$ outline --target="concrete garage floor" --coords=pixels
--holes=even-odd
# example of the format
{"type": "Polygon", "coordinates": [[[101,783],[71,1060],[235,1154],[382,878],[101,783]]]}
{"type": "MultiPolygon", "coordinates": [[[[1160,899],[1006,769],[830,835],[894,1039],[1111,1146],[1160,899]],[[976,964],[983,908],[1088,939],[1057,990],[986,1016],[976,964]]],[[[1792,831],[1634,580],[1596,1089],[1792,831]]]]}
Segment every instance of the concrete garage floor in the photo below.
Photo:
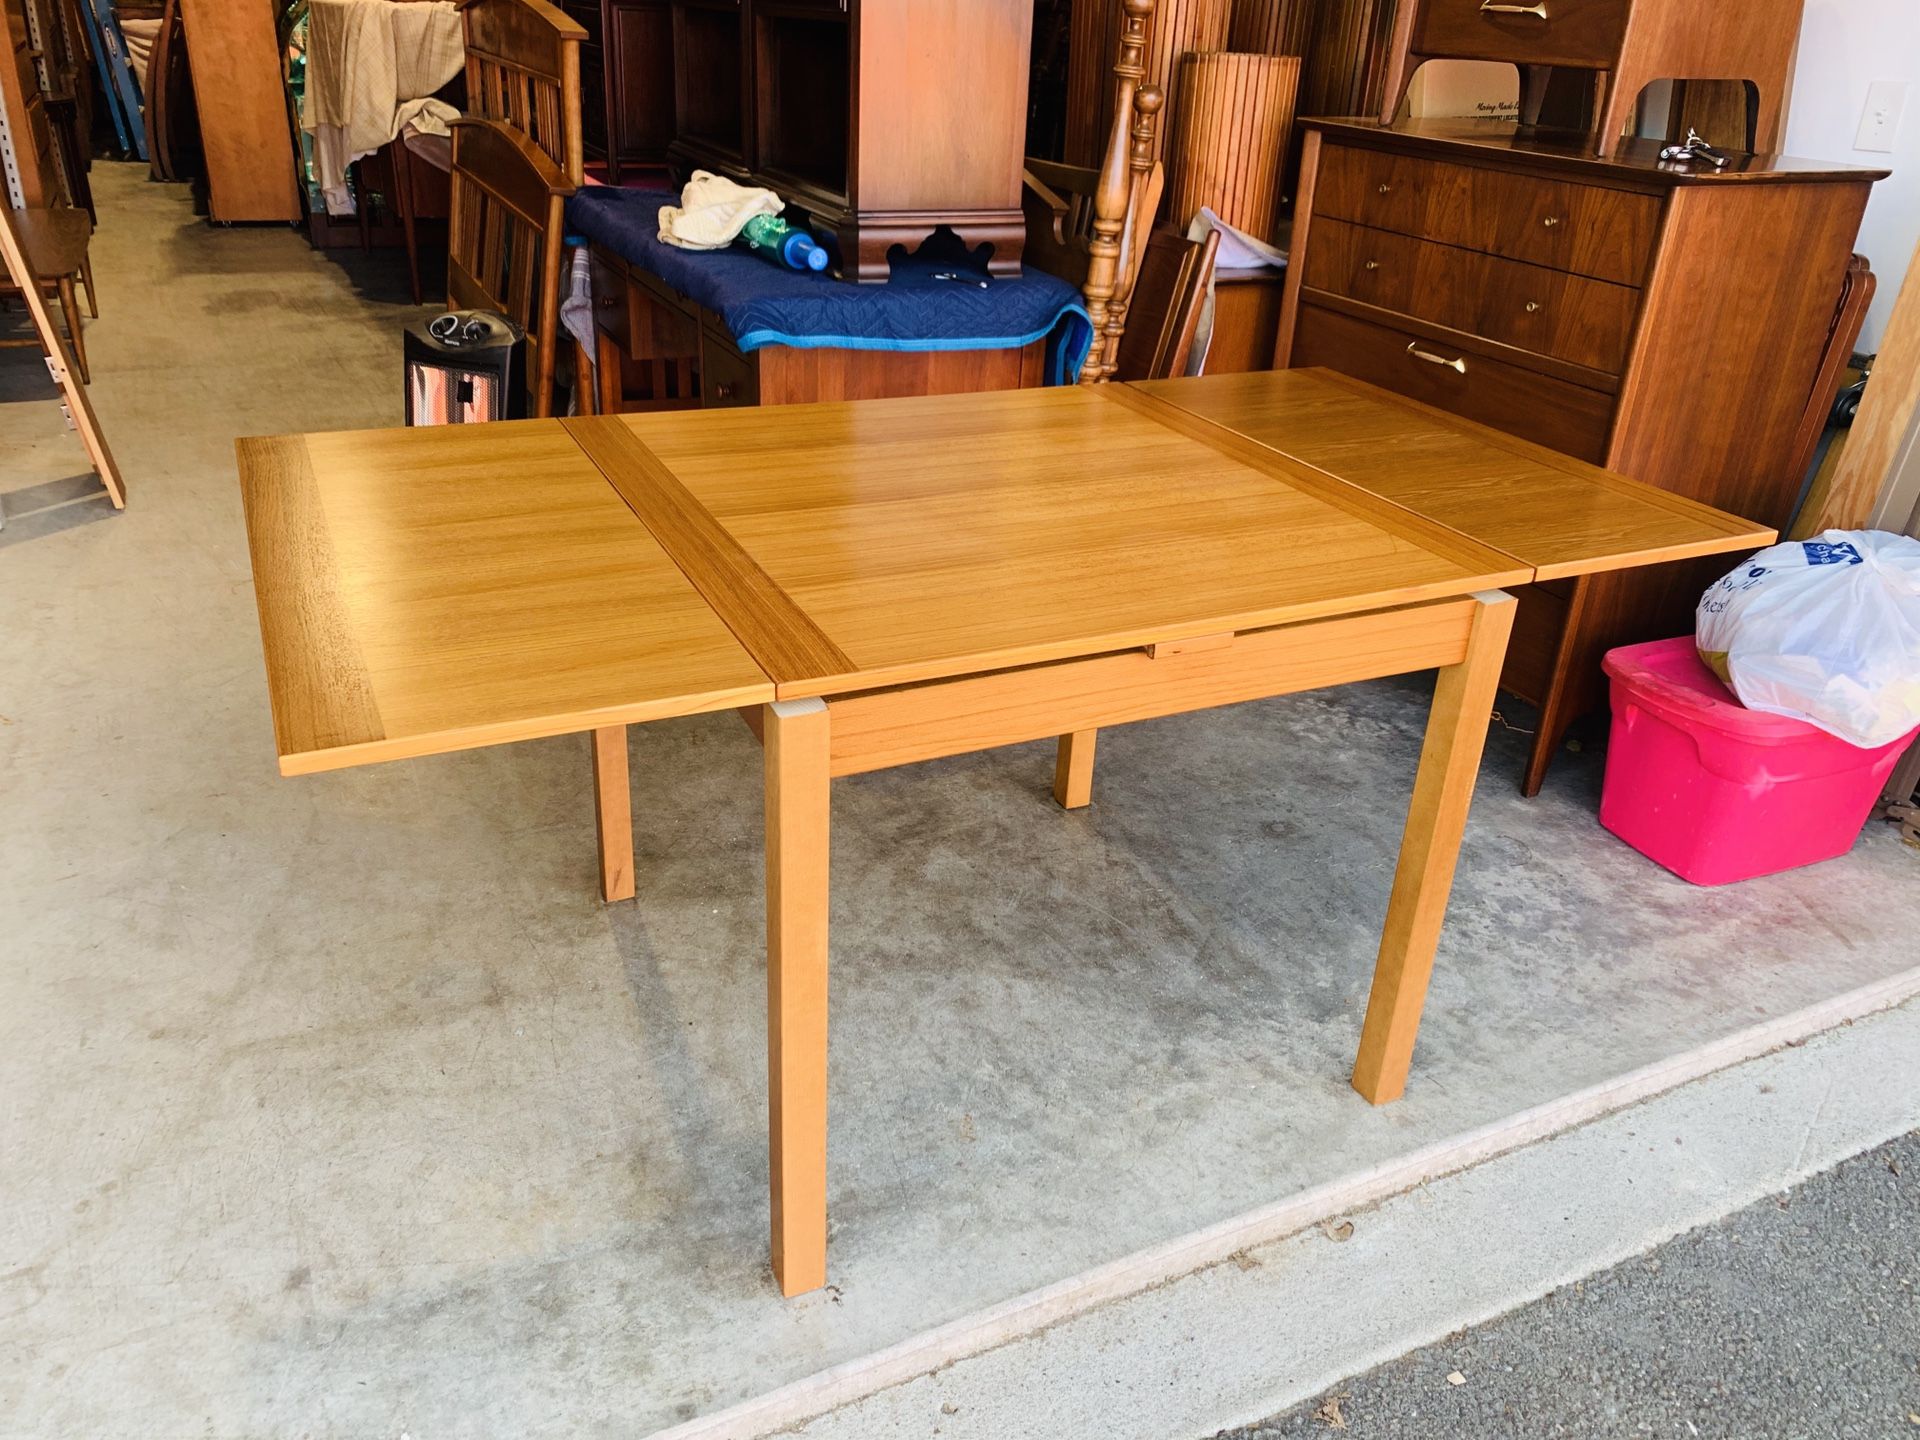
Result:
{"type": "MultiPolygon", "coordinates": [[[[398,422],[398,270],[329,261],[283,230],[211,230],[133,167],[101,166],[93,395],[132,492],[125,515],[81,499],[80,452],[50,404],[0,403],[0,636],[0,1308],[0,1435],[644,1435],[717,1412],[1032,1293],[1862,988],[1901,989],[1920,903],[1915,854],[1877,826],[1841,862],[1720,892],[1691,889],[1597,829],[1598,756],[1570,756],[1535,803],[1514,793],[1522,740],[1495,729],[1407,1099],[1375,1111],[1345,1086],[1424,715],[1422,684],[1378,684],[1145,725],[1105,735],[1093,810],[1066,816],[1049,800],[1050,752],[1032,746],[843,782],[836,788],[831,1290],[785,1304],[766,1271],[759,753],[731,715],[640,728],[633,737],[640,899],[608,909],[596,900],[586,743],[578,737],[292,781],[276,776],[232,456],[234,435],[398,422]]],[[[0,356],[0,399],[40,401],[38,360],[0,356]]]]}

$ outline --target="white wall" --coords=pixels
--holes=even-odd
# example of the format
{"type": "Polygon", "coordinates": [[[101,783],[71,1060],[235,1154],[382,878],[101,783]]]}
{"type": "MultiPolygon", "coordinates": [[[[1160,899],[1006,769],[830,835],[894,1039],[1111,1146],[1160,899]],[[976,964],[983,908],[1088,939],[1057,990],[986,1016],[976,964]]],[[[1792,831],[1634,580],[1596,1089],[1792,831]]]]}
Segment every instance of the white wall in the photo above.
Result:
{"type": "Polygon", "coordinates": [[[1879,283],[1858,348],[1864,353],[1877,351],[1890,310],[1920,236],[1920,4],[1913,0],[1807,0],[1784,147],[1789,155],[1893,170],[1891,177],[1876,184],[1855,249],[1869,258],[1879,283]],[[1877,80],[1905,81],[1909,86],[1893,154],[1853,150],[1869,84],[1877,80]]]}

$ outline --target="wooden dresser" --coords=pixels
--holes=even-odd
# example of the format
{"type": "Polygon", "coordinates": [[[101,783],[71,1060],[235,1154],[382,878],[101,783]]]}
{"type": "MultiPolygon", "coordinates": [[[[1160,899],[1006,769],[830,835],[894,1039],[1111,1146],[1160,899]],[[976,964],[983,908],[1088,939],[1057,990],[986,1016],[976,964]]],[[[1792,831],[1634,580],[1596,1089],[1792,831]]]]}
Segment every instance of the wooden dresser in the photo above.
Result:
{"type": "MultiPolygon", "coordinates": [[[[1788,521],[1802,482],[1792,460],[1794,432],[1809,399],[1869,190],[1886,172],[1739,154],[1724,172],[1661,164],[1655,142],[1624,141],[1612,157],[1594,158],[1586,135],[1520,137],[1511,123],[1309,120],[1275,364],[1330,367],[1509,433],[1778,528],[1788,521]]],[[[1686,632],[1699,590],[1726,566],[1717,560],[1543,584],[1525,591],[1503,684],[1542,710],[1523,789],[1534,794],[1568,725],[1604,699],[1600,656],[1614,644],[1686,632]]]]}
{"type": "Polygon", "coordinates": [[[670,0],[559,0],[560,8],[588,32],[579,54],[582,80],[582,121],[586,158],[606,162],[609,183],[620,184],[622,168],[664,168],[667,147],[673,139],[674,109],[673,27],[670,0]]]}

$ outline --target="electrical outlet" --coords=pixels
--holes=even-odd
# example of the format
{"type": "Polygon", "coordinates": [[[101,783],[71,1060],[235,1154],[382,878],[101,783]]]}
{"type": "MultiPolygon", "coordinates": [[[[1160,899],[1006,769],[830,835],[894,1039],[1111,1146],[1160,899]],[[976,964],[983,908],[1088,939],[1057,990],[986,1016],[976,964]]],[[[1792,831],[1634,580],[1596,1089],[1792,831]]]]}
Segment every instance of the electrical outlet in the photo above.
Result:
{"type": "Polygon", "coordinates": [[[1854,147],[1858,151],[1889,153],[1894,150],[1907,88],[1904,82],[1882,80],[1870,83],[1854,147]]]}

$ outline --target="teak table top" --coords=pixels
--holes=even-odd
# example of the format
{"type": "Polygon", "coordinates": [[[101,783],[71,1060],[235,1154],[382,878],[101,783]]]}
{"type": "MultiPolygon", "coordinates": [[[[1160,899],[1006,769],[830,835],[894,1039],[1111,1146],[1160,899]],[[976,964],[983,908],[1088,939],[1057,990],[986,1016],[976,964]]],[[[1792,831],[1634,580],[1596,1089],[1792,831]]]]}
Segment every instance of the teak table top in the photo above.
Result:
{"type": "Polygon", "coordinates": [[[281,771],[296,774],[767,701],[774,697],[764,674],[556,422],[341,433],[240,441],[240,468],[281,771]]]}
{"type": "Polygon", "coordinates": [[[1544,580],[1764,546],[1776,532],[1702,504],[1324,369],[1251,373],[1138,384],[1136,390],[1328,472],[1519,559],[1544,580]]]}
{"type": "Polygon", "coordinates": [[[1080,387],[891,401],[591,418],[565,422],[776,682],[781,699],[828,695],[1471,593],[1531,579],[1531,571],[1508,556],[1414,517],[1397,514],[1257,446],[1239,459],[1172,429],[1102,390],[1080,387]],[[811,627],[808,645],[789,644],[794,626],[811,627]],[[757,602],[760,592],[776,597],[777,612],[757,602]]]}
{"type": "Polygon", "coordinates": [[[241,469],[281,768],[292,774],[783,699],[840,694],[1452,597],[1549,578],[1763,545],[1772,531],[1324,372],[1292,371],[1148,384],[242,440],[241,469]]]}

